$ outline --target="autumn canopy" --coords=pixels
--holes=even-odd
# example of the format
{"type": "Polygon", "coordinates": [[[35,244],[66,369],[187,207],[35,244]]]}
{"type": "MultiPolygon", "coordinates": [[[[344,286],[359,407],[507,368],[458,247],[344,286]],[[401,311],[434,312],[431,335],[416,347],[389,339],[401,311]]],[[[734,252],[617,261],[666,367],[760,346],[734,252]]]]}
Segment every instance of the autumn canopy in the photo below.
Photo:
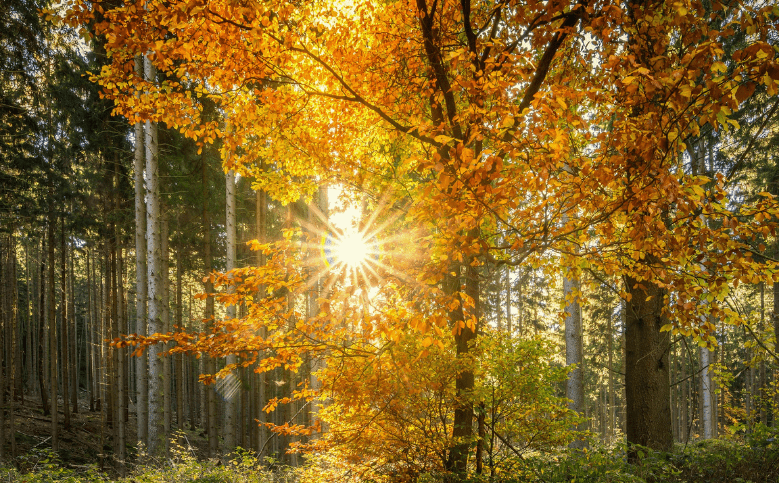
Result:
{"type": "MultiPolygon", "coordinates": [[[[431,468],[464,471],[475,442],[472,423],[485,381],[503,381],[502,386],[527,395],[531,389],[501,371],[507,361],[471,361],[505,342],[489,337],[479,312],[480,270],[486,265],[525,265],[579,279],[584,273],[620,282],[622,296],[637,314],[649,310],[660,323],[652,329],[657,345],[670,329],[708,343],[716,320],[738,325],[741,317],[725,303],[729,290],[741,283],[773,282],[779,274],[775,263],[755,255],[754,237],[774,235],[778,206],[769,194],[735,207],[727,198],[732,172],[706,176],[697,161],[700,133],[738,128],[732,116],[751,95],[766,95],[775,111],[779,89],[779,65],[769,37],[777,34],[778,7],[770,3],[678,1],[350,0],[185,0],[118,2],[77,0],[65,17],[86,36],[102,37],[111,63],[92,75],[128,122],[151,121],[221,150],[224,167],[254,179],[254,187],[285,203],[310,198],[320,185],[339,185],[363,201],[373,230],[382,232],[382,255],[357,285],[335,280],[318,298],[316,312],[306,314],[284,295],[304,292],[315,266],[299,248],[300,239],[316,245],[315,237],[290,229],[287,241],[260,247],[272,255],[265,266],[241,269],[213,279],[233,289],[220,294],[222,303],[246,305],[245,317],[214,325],[213,337],[177,334],[180,349],[241,356],[236,364],[260,362],[261,369],[321,361],[321,371],[295,397],[309,399],[326,394],[333,404],[321,410],[335,431],[308,444],[310,450],[361,446],[366,461],[434,461],[431,468]],[[431,436],[399,416],[427,415],[436,390],[451,404],[451,420],[431,436]],[[133,67],[145,55],[159,74],[147,81],[133,67]],[[391,433],[421,454],[394,453],[391,433]],[[408,372],[406,381],[385,375],[408,372]],[[430,373],[411,370],[422,364],[430,373]]],[[[537,424],[501,429],[506,432],[559,434],[537,424]]],[[[528,345],[509,350],[531,362],[541,357],[528,345]]],[[[564,408],[558,407],[560,431],[571,422],[564,408]]],[[[550,437],[538,444],[561,444],[566,437],[550,437]]],[[[659,439],[650,434],[641,444],[655,444],[659,439]]],[[[307,434],[309,427],[283,428],[307,434]]],[[[543,376],[564,380],[565,372],[543,376]]]]}

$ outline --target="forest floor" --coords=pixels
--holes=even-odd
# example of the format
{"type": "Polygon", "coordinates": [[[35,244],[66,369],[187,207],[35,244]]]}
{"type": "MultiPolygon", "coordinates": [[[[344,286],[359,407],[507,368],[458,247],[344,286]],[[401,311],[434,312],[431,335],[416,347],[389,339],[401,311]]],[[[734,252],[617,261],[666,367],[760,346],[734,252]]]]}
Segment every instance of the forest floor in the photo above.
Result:
{"type": "MultiPolygon", "coordinates": [[[[111,429],[103,420],[100,412],[90,412],[88,406],[79,406],[79,412],[71,415],[70,428],[64,429],[64,415],[60,409],[60,447],[55,455],[51,450],[51,418],[44,415],[40,401],[26,398],[23,404],[15,403],[16,458],[12,459],[10,440],[5,445],[6,465],[0,465],[0,481],[19,483],[83,482],[162,483],[212,482],[273,483],[298,481],[298,470],[262,462],[247,454],[227,463],[206,457],[207,441],[203,432],[187,430],[181,432],[180,446],[172,450],[170,458],[156,460],[140,453],[134,443],[126,445],[128,457],[123,472],[113,456],[111,429]]],[[[640,464],[632,465],[625,461],[625,443],[605,447],[593,441],[593,447],[585,452],[560,451],[522,460],[518,472],[494,480],[475,477],[467,480],[472,483],[494,481],[505,483],[532,482],[559,483],[571,481],[601,483],[686,483],[699,482],[722,483],[779,483],[779,429],[759,426],[750,434],[678,445],[673,453],[657,453],[647,450],[640,464]]],[[[136,421],[132,412],[127,424],[127,442],[136,441],[136,421]]],[[[439,482],[440,478],[429,475],[419,481],[439,482]]]]}
{"type": "MultiPolygon", "coordinates": [[[[115,466],[112,460],[113,451],[112,430],[109,424],[103,420],[104,415],[99,411],[89,411],[89,404],[79,401],[78,413],[71,413],[70,427],[66,428],[64,424],[64,411],[60,400],[59,411],[59,440],[58,459],[61,464],[73,468],[83,468],[97,465],[101,471],[112,472],[115,466]]],[[[45,415],[40,400],[26,397],[23,403],[16,401],[15,408],[16,459],[11,458],[11,442],[7,439],[4,450],[8,461],[13,459],[17,468],[24,472],[35,468],[40,461],[47,458],[51,449],[51,415],[45,415]]],[[[205,458],[207,448],[207,440],[203,432],[186,429],[177,433],[181,435],[182,446],[197,459],[205,458]]],[[[126,423],[126,433],[128,464],[135,464],[138,454],[138,448],[135,443],[137,434],[135,415],[131,412],[126,423]]],[[[8,415],[6,415],[6,425],[8,425],[8,415]]]]}

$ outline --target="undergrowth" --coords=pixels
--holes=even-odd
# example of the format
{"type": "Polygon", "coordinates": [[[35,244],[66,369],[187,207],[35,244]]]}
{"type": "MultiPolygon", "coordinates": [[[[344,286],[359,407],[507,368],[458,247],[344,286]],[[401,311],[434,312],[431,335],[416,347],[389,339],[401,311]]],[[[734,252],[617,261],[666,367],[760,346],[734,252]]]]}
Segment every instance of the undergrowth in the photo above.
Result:
{"type": "MultiPolygon", "coordinates": [[[[749,436],[703,441],[685,445],[677,445],[672,453],[662,453],[644,449],[639,450],[640,461],[636,464],[627,463],[625,443],[610,446],[594,445],[588,451],[566,451],[540,456],[526,456],[497,469],[487,469],[484,474],[472,476],[465,481],[472,483],[509,483],[530,482],[537,483],[690,483],[694,482],[721,483],[779,483],[779,431],[762,426],[749,436]]],[[[147,483],[291,483],[299,481],[297,470],[279,466],[272,460],[261,461],[249,452],[240,451],[230,460],[224,463],[218,460],[199,461],[185,448],[176,448],[169,459],[156,460],[142,454],[136,459],[144,463],[126,467],[126,477],[113,477],[99,470],[97,465],[70,467],[62,463],[52,451],[37,450],[21,458],[16,464],[27,469],[21,472],[14,467],[0,466],[0,483],[88,482],[147,483]]],[[[420,483],[436,483],[444,480],[438,475],[421,475],[416,481],[420,483]]]]}

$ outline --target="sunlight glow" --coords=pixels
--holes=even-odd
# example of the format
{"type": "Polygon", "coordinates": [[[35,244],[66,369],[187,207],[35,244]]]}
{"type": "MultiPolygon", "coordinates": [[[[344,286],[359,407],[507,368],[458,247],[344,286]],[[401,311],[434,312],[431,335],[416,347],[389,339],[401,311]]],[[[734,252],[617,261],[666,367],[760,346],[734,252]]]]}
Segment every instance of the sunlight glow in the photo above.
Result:
{"type": "Polygon", "coordinates": [[[372,248],[370,243],[365,239],[363,234],[353,230],[345,233],[339,240],[335,248],[335,257],[341,262],[352,268],[357,268],[366,263],[371,256],[372,248]]]}
{"type": "Polygon", "coordinates": [[[328,266],[333,266],[342,265],[349,269],[354,270],[365,267],[368,263],[378,255],[375,243],[371,242],[365,234],[354,229],[350,229],[339,235],[328,234],[323,238],[322,247],[322,252],[323,258],[328,266]]]}

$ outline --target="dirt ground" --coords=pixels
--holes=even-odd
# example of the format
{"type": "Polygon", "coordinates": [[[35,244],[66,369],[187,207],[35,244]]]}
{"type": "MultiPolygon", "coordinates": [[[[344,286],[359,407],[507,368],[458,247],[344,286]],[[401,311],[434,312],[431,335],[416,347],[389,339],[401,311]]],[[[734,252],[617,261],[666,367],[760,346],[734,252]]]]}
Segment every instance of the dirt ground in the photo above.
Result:
{"type": "MultiPolygon", "coordinates": [[[[77,413],[71,414],[70,428],[65,428],[63,408],[60,399],[59,410],[59,445],[58,458],[64,466],[75,468],[83,468],[96,465],[102,470],[112,473],[117,466],[113,456],[112,428],[104,420],[105,415],[95,411],[90,412],[88,404],[81,400],[77,413]]],[[[25,397],[24,402],[16,401],[14,405],[16,450],[15,458],[13,457],[9,431],[9,415],[6,411],[6,439],[4,447],[7,462],[12,462],[21,472],[29,471],[49,456],[51,448],[51,416],[44,416],[40,400],[25,397]]],[[[192,431],[187,424],[180,441],[183,448],[200,458],[205,456],[207,441],[201,430],[192,431]]],[[[136,423],[135,414],[130,412],[126,425],[126,432],[128,466],[138,462],[138,448],[136,444],[136,423]]],[[[173,424],[174,432],[176,427],[175,420],[173,424]]]]}

